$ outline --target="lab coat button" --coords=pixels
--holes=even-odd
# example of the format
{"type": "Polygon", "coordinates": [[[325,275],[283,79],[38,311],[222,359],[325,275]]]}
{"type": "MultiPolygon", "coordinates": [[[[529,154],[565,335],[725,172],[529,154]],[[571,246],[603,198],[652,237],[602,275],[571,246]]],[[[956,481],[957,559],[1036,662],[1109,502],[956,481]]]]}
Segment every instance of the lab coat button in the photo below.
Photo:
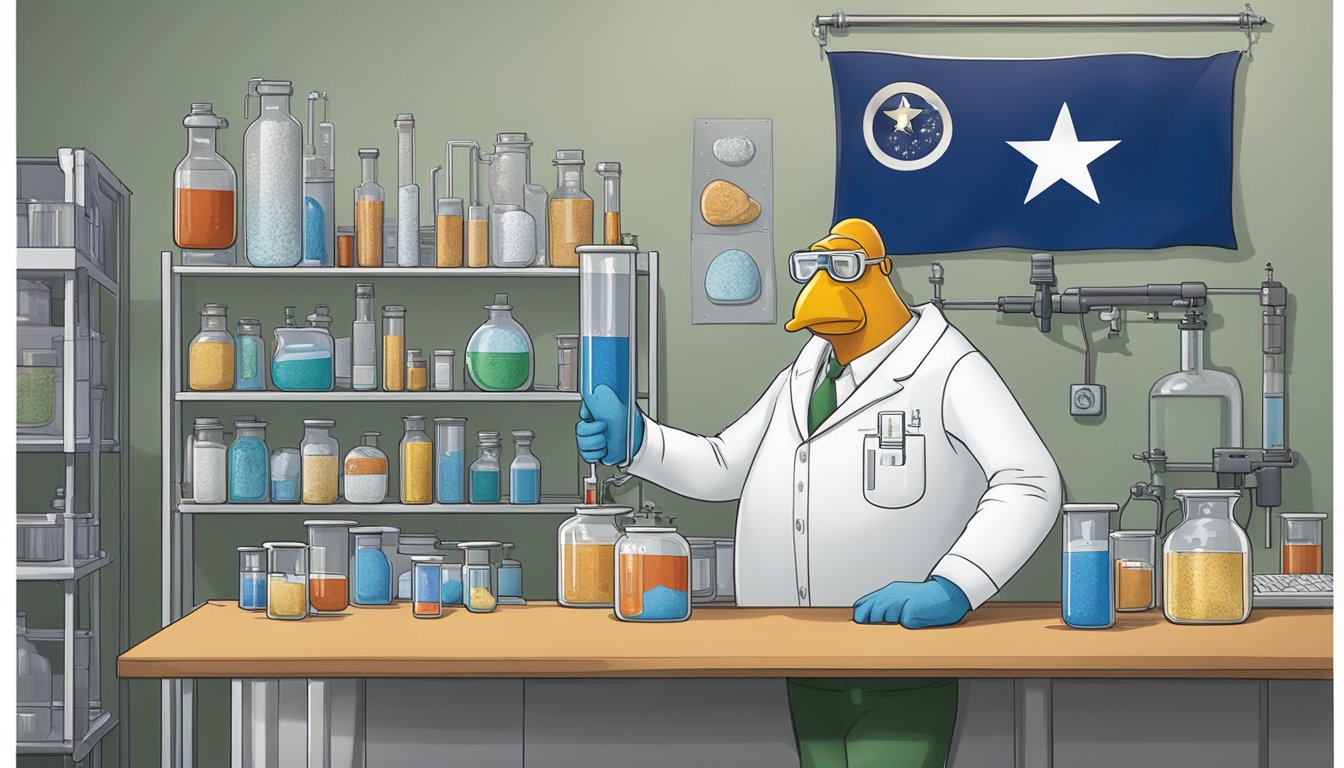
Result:
{"type": "Polygon", "coordinates": [[[803,492],[804,488],[804,484],[801,480],[797,484],[797,489],[799,493],[803,492]]]}
{"type": "Polygon", "coordinates": [[[807,453],[805,449],[799,451],[799,463],[806,463],[807,459],[807,453]]]}
{"type": "Polygon", "coordinates": [[[805,524],[803,520],[799,519],[795,521],[795,526],[796,530],[800,533],[805,533],[805,524]]]}
{"type": "Polygon", "coordinates": [[[807,589],[805,586],[801,586],[798,591],[799,598],[805,600],[807,599],[807,589]]]}

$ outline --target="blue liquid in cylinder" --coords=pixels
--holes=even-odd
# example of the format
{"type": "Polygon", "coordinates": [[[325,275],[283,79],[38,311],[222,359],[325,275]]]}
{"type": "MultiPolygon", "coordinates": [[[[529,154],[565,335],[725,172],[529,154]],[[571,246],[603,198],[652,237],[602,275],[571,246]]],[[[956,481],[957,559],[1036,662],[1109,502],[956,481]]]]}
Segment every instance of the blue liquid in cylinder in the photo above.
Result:
{"type": "Polygon", "coordinates": [[[510,499],[513,504],[535,504],[539,502],[540,470],[529,468],[525,469],[510,469],[510,499]]]}
{"type": "Polygon", "coordinates": [[[267,598],[267,577],[265,573],[247,572],[240,574],[239,607],[244,610],[260,611],[265,610],[267,598]]]}
{"type": "Polygon", "coordinates": [[[1284,425],[1284,399],[1282,395],[1264,397],[1264,446],[1270,448],[1280,448],[1285,447],[1284,425]]]}
{"type": "Polygon", "coordinates": [[[277,479],[272,479],[272,502],[279,503],[298,503],[300,496],[300,480],[297,478],[283,480],[277,479]]]}
{"type": "MultiPolygon", "coordinates": [[[[599,386],[605,385],[612,389],[624,407],[629,408],[629,371],[631,351],[629,338],[622,336],[583,336],[581,352],[581,390],[585,399],[589,398],[599,386]]],[[[626,457],[628,411],[620,427],[607,434],[609,452],[618,456],[626,457]]]]}
{"type": "Polygon", "coordinates": [[[381,605],[390,604],[392,600],[391,588],[392,584],[391,565],[380,549],[364,548],[356,551],[354,572],[355,576],[354,603],[364,605],[381,605]]]}
{"type": "Polygon", "coordinates": [[[273,384],[282,391],[330,391],[333,387],[333,366],[330,352],[308,344],[297,344],[288,349],[282,359],[272,359],[271,374],[273,384]]]}
{"type": "Polygon", "coordinates": [[[439,504],[462,503],[465,499],[463,491],[464,465],[464,456],[462,451],[444,451],[437,456],[437,475],[435,484],[436,500],[439,504]]]}
{"type": "Polygon", "coordinates": [[[498,503],[500,499],[500,472],[496,470],[491,471],[471,470],[470,497],[471,503],[498,503]]]}
{"type": "Polygon", "coordinates": [[[1062,599],[1062,619],[1070,626],[1084,628],[1100,628],[1109,626],[1113,620],[1113,596],[1110,553],[1106,551],[1066,552],[1063,559],[1062,599]]]}

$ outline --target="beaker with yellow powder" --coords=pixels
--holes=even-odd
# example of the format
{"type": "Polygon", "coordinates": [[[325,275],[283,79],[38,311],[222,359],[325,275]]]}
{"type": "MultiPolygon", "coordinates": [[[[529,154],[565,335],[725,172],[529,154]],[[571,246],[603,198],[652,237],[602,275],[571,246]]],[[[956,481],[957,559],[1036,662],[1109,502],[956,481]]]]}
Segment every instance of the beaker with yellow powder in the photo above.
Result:
{"type": "Polygon", "coordinates": [[[1225,624],[1245,622],[1251,611],[1251,563],[1249,539],[1233,517],[1234,505],[1241,495],[1240,490],[1177,490],[1174,495],[1181,501],[1184,520],[1168,536],[1164,544],[1164,613],[1171,622],[1184,624],[1225,624]]]}

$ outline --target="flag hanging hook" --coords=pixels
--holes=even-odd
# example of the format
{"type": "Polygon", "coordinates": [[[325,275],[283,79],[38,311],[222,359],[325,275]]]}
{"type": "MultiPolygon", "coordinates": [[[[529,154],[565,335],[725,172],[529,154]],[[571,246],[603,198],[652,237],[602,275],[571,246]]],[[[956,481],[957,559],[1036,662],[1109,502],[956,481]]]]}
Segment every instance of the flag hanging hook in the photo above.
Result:
{"type": "Polygon", "coordinates": [[[1252,49],[1254,41],[1253,36],[1253,29],[1255,25],[1265,23],[1265,18],[1255,14],[1250,3],[1247,1],[1242,17],[1242,26],[1245,32],[1246,38],[1246,46],[1245,53],[1248,59],[1253,61],[1253,54],[1252,49]]]}

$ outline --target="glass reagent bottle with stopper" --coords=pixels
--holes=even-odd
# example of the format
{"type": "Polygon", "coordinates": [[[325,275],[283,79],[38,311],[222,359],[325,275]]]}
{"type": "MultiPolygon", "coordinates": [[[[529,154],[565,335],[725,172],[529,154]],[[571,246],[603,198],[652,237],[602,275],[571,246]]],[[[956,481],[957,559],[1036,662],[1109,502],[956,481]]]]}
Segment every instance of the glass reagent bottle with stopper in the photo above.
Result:
{"type": "Polygon", "coordinates": [[[227,330],[227,306],[220,304],[205,304],[200,313],[200,330],[190,343],[188,355],[188,387],[195,391],[225,391],[233,389],[236,363],[235,357],[236,349],[234,338],[227,330]]]}
{"type": "Polygon", "coordinates": [[[510,466],[510,480],[509,491],[511,504],[539,504],[541,481],[541,463],[531,451],[531,445],[535,435],[531,430],[517,430],[512,432],[515,448],[515,457],[510,466]]]}
{"type": "Polygon", "coordinates": [[[382,503],[386,497],[388,485],[388,460],[386,455],[378,446],[379,432],[364,432],[362,438],[362,444],[352,449],[345,457],[344,472],[345,497],[347,502],[357,504],[375,504],[382,503]]]}
{"type": "Polygon", "coordinates": [[[385,194],[383,188],[377,183],[379,150],[375,148],[364,148],[359,150],[362,173],[362,183],[354,190],[355,213],[356,255],[358,267],[381,267],[383,260],[383,235],[385,194]]]}
{"type": "Polygon", "coordinates": [[[193,103],[190,114],[182,120],[188,135],[187,153],[175,169],[174,222],[174,241],[182,251],[183,264],[201,266],[233,266],[235,262],[233,247],[236,239],[236,174],[232,166],[217,151],[217,131],[228,127],[228,120],[214,115],[211,103],[193,103]]]}
{"type": "Polygon", "coordinates": [[[557,169],[557,186],[550,198],[548,223],[550,246],[549,264],[554,267],[577,267],[579,263],[575,247],[593,243],[593,200],[584,190],[583,181],[584,158],[582,150],[558,150],[553,161],[557,169]]]}
{"type": "Polygon", "coordinates": [[[244,160],[246,242],[246,259],[254,267],[292,267],[300,262],[302,254],[303,210],[303,180],[301,163],[302,127],[290,112],[289,104],[293,91],[290,81],[271,81],[255,78],[249,82],[249,94],[245,101],[245,113],[251,98],[256,97],[261,102],[258,115],[245,132],[244,160]]]}
{"type": "Polygon", "coordinates": [[[228,499],[230,503],[266,503],[270,500],[269,453],[266,444],[266,422],[256,421],[240,421],[235,425],[236,437],[228,452],[228,499]]]}
{"type": "Polygon", "coordinates": [[[500,433],[493,431],[480,431],[478,435],[478,458],[470,466],[470,502],[476,504],[491,504],[500,502],[500,433]]]}

